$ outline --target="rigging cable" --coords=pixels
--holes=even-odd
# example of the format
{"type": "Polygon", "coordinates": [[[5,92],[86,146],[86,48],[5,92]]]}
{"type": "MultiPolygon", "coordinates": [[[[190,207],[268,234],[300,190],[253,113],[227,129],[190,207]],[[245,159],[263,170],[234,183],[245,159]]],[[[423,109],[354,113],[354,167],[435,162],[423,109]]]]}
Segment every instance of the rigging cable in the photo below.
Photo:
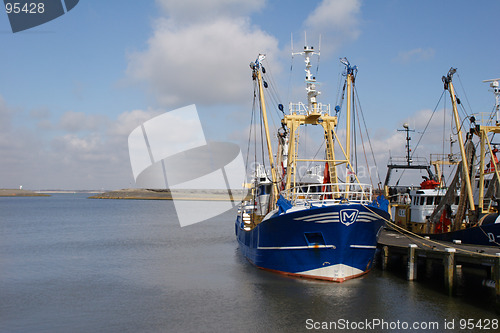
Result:
{"type": "MultiPolygon", "coordinates": [[[[374,188],[373,180],[372,179],[368,161],[366,153],[364,144],[363,133],[361,129],[361,125],[359,119],[359,117],[357,117],[357,122],[360,135],[361,143],[365,160],[366,165],[368,169],[368,173],[371,185],[374,188]]],[[[357,111],[359,109],[356,109],[356,113],[357,111]]],[[[357,169],[356,171],[357,174],[357,169]]],[[[355,167],[357,168],[357,166],[355,167]]]]}
{"type": "Polygon", "coordinates": [[[292,48],[292,53],[290,66],[290,70],[288,82],[287,95],[287,101],[290,101],[290,95],[291,85],[293,69],[293,61],[294,57],[293,53],[293,49],[292,48]]]}
{"type": "MultiPolygon", "coordinates": [[[[372,156],[373,161],[375,165],[376,173],[378,182],[380,185],[381,181],[379,171],[375,157],[374,152],[371,141],[366,123],[359,98],[356,87],[354,87],[354,89],[357,99],[357,104],[360,111],[361,117],[362,120],[364,125],[365,131],[370,149],[372,156]]],[[[371,172],[369,168],[368,171],[369,176],[370,174],[370,179],[373,187],[373,182],[371,179],[371,172]]],[[[360,128],[360,132],[362,136],[362,131],[360,128]]],[[[365,153],[365,158],[367,161],[366,155],[365,153]]],[[[366,161],[367,165],[368,167],[368,161],[367,163],[366,161]]],[[[363,148],[364,150],[364,145],[363,148]]]]}
{"type": "MultiPolygon", "coordinates": [[[[265,175],[267,180],[271,182],[273,184],[278,184],[278,178],[275,183],[274,181],[273,183],[272,176],[269,180],[269,175],[266,168],[265,159],[265,153],[264,142],[263,137],[267,142],[267,136],[264,136],[263,131],[263,113],[262,104],[259,100],[260,117],[260,121],[261,147],[262,161],[265,175]]],[[[271,161],[268,161],[270,165],[271,169],[271,173],[273,173],[271,161]]],[[[271,116],[271,120],[274,124],[274,120],[271,116]]]]}
{"type": "Polygon", "coordinates": [[[245,165],[246,167],[246,172],[248,175],[248,169],[249,165],[248,162],[250,154],[250,149],[252,134],[254,120],[255,114],[256,94],[256,82],[254,82],[253,102],[251,117],[249,132],[248,138],[247,149],[245,165]]]}
{"type": "Polygon", "coordinates": [[[455,74],[458,76],[460,85],[463,92],[468,105],[469,111],[470,109],[472,114],[472,108],[470,104],[466,93],[464,87],[462,83],[461,78],[458,72],[455,74]]]}

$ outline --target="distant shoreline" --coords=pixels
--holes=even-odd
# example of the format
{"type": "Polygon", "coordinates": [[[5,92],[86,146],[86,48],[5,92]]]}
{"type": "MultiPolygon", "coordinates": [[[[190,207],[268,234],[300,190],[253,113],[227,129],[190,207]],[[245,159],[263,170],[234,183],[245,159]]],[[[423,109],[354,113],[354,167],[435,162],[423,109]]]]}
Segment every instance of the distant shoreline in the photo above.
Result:
{"type": "MultiPolygon", "coordinates": [[[[209,189],[197,190],[186,189],[182,190],[154,189],[134,189],[123,189],[104,192],[96,191],[50,190],[44,190],[36,191],[20,189],[0,189],[0,197],[49,197],[53,194],[69,194],[80,193],[95,194],[87,198],[91,199],[118,199],[141,200],[179,200],[202,201],[232,201],[227,190],[213,190],[209,189]]],[[[244,192],[243,190],[231,190],[232,200],[241,202],[244,192]]]]}
{"type": "Polygon", "coordinates": [[[0,197],[33,197],[38,196],[47,197],[51,196],[49,194],[41,193],[29,190],[15,189],[0,189],[0,197]]]}
{"type": "MultiPolygon", "coordinates": [[[[182,200],[205,201],[230,201],[229,195],[227,190],[173,190],[175,191],[167,190],[145,189],[120,189],[122,190],[111,191],[88,197],[92,199],[119,199],[142,200],[182,200]]],[[[232,190],[233,200],[240,201],[243,194],[243,190],[232,190]]]]}

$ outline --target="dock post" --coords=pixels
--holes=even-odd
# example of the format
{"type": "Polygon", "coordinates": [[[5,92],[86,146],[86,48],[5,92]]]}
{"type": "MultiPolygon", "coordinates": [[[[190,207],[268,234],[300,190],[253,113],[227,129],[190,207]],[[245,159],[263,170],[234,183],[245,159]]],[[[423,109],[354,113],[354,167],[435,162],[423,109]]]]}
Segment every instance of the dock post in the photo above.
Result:
{"type": "Polygon", "coordinates": [[[386,270],[388,266],[389,248],[388,246],[383,246],[382,249],[382,270],[386,270]]]}
{"type": "Polygon", "coordinates": [[[457,249],[451,248],[447,248],[445,249],[446,253],[444,259],[444,279],[445,287],[449,296],[453,296],[454,280],[454,276],[455,266],[454,257],[456,250],[457,249]]]}
{"type": "Polygon", "coordinates": [[[408,281],[412,281],[416,279],[417,271],[417,260],[415,256],[415,250],[418,246],[415,244],[409,244],[408,253],[408,266],[407,279],[408,281]]]}

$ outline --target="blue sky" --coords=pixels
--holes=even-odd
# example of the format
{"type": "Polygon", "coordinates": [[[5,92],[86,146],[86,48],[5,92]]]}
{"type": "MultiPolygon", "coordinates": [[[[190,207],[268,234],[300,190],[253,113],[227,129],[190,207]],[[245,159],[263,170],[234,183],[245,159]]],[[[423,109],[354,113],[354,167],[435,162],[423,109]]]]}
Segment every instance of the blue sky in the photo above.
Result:
{"type": "MultiPolygon", "coordinates": [[[[483,80],[500,77],[498,31],[499,1],[369,1],[365,0],[283,1],[196,0],[102,1],[81,0],[72,11],[39,27],[12,34],[6,13],[0,13],[0,132],[0,188],[57,189],[114,189],[134,186],[127,148],[127,135],[147,119],[182,106],[196,104],[207,140],[232,141],[244,146],[251,111],[252,85],[248,64],[261,52],[265,52],[283,102],[303,100],[301,93],[303,74],[301,59],[293,59],[294,73],[290,75],[290,40],[293,33],[294,49],[302,48],[306,30],[309,44],[316,45],[320,33],[322,41],[318,80],[322,82],[322,101],[335,104],[340,68],[338,58],[345,56],[359,68],[357,87],[380,168],[386,163],[389,150],[395,155],[404,149],[401,133],[395,132],[406,120],[419,131],[425,126],[424,118],[433,110],[443,90],[441,78],[452,66],[458,68],[457,87],[464,90],[473,112],[491,112],[493,97],[483,80]]],[[[436,135],[423,142],[422,155],[426,156],[442,135],[436,135]]]]}

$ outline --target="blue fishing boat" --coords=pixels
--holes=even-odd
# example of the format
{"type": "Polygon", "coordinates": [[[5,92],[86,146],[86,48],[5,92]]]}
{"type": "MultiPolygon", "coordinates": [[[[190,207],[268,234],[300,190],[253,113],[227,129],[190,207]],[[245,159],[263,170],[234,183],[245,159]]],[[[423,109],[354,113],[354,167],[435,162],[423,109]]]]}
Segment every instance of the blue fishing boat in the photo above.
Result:
{"type": "MultiPolygon", "coordinates": [[[[329,104],[319,103],[316,78],[311,73],[311,57],[320,53],[307,45],[303,51],[293,55],[303,55],[305,62],[307,103],[290,103],[288,112],[284,112],[283,104],[277,104],[277,111],[281,113],[281,127],[274,129],[277,141],[277,155],[273,154],[264,90],[270,88],[263,63],[265,56],[261,54],[256,61],[250,64],[254,84],[254,110],[260,111],[254,118],[259,119],[264,138],[256,146],[262,143],[262,154],[256,153],[262,159],[253,163],[255,169],[249,186],[251,190],[250,198],[241,203],[235,225],[236,236],[243,255],[253,264],[262,269],[293,276],[341,282],[367,273],[372,268],[379,233],[389,217],[387,200],[381,195],[376,197],[372,185],[360,182],[355,151],[350,149],[355,136],[350,133],[355,124],[351,117],[354,102],[353,93],[357,67],[351,65],[345,58],[341,60],[345,67],[342,100],[347,101],[344,113],[340,104],[332,111],[329,104]],[[305,151],[299,147],[300,128],[306,125],[318,128],[321,157],[299,157],[305,151]],[[344,116],[346,128],[341,137],[338,133],[339,114],[344,116]]],[[[257,124],[252,124],[251,128],[256,128],[257,124]]]]}

